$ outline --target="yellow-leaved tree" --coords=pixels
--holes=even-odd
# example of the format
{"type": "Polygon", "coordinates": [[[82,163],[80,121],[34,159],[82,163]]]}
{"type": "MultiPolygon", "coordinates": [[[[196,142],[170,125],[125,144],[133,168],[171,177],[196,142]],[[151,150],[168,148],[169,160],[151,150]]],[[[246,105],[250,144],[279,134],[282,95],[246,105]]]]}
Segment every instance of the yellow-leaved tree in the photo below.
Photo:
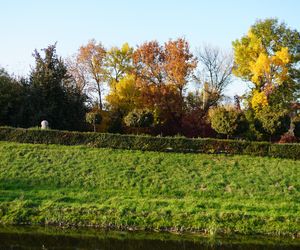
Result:
{"type": "Polygon", "coordinates": [[[125,114],[137,107],[139,106],[139,101],[140,91],[136,84],[136,80],[134,75],[130,74],[125,76],[118,82],[113,82],[114,86],[111,86],[111,90],[109,94],[107,95],[106,100],[112,110],[116,110],[117,109],[121,111],[121,112],[125,114]]]}
{"type": "Polygon", "coordinates": [[[233,72],[236,76],[253,83],[249,101],[250,106],[255,110],[258,111],[267,106],[272,105],[279,104],[283,107],[287,107],[291,102],[297,98],[296,93],[297,83],[295,76],[299,71],[296,65],[299,60],[297,57],[298,50],[300,43],[300,36],[299,32],[290,29],[283,23],[279,23],[277,19],[268,19],[258,22],[250,28],[249,33],[240,39],[233,42],[234,56],[234,67],[233,72]]]}
{"type": "Polygon", "coordinates": [[[133,49],[128,43],[124,43],[120,48],[118,47],[113,47],[108,50],[106,56],[105,64],[107,72],[106,73],[106,78],[108,83],[110,87],[114,87],[111,85],[116,85],[122,78],[131,73],[133,69],[132,62],[133,49]]]}
{"type": "Polygon", "coordinates": [[[234,66],[233,73],[238,77],[251,83],[251,90],[247,97],[248,104],[247,115],[251,130],[251,134],[256,134],[262,139],[266,139],[268,134],[270,140],[276,140],[290,128],[290,119],[292,103],[297,101],[299,97],[299,75],[300,77],[299,63],[300,33],[287,27],[285,23],[279,23],[277,19],[267,19],[258,21],[252,26],[247,34],[240,39],[233,42],[234,56],[234,66]]]}

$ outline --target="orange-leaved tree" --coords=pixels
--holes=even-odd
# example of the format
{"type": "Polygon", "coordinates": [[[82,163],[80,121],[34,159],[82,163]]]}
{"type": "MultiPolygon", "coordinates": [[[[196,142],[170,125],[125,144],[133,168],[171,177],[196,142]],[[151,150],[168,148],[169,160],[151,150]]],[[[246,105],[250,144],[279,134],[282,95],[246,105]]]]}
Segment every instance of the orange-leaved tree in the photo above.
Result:
{"type": "Polygon", "coordinates": [[[184,95],[187,84],[191,77],[192,73],[195,68],[197,63],[195,58],[190,51],[189,44],[185,39],[180,38],[173,41],[171,40],[165,43],[164,46],[160,45],[157,41],[146,42],[137,48],[133,55],[134,69],[137,79],[138,85],[141,91],[141,99],[144,107],[153,110],[160,124],[166,127],[175,129],[171,133],[180,132],[184,108],[184,95]]]}
{"type": "Polygon", "coordinates": [[[101,111],[103,108],[102,95],[102,91],[105,81],[106,71],[105,66],[106,50],[102,44],[98,43],[94,40],[90,40],[85,46],[81,46],[78,53],[77,57],[77,61],[81,67],[84,67],[87,74],[86,78],[89,84],[91,90],[96,92],[98,97],[98,105],[101,111]]]}

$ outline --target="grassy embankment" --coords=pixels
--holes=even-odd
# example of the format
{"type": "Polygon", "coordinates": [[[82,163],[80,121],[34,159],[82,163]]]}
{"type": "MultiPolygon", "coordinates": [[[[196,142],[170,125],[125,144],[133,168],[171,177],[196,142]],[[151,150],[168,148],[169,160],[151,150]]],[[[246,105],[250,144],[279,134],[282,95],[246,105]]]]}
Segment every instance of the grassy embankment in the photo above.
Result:
{"type": "Polygon", "coordinates": [[[76,146],[36,145],[0,142],[0,224],[49,224],[108,227],[118,229],[136,229],[196,231],[212,234],[224,233],[291,235],[300,237],[300,161],[257,157],[147,152],[92,148],[76,146]]]}

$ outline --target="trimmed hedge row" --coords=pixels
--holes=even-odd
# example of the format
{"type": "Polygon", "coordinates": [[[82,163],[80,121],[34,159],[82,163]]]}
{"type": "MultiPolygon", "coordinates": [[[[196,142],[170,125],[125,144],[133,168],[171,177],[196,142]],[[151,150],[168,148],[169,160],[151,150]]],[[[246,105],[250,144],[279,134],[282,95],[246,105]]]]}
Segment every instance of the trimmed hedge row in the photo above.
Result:
{"type": "Polygon", "coordinates": [[[103,133],[77,132],[51,130],[26,129],[6,127],[0,127],[0,141],[10,141],[24,143],[53,144],[68,145],[84,145],[92,147],[105,148],[127,149],[136,150],[167,152],[181,152],[185,153],[189,152],[198,153],[214,153],[237,154],[243,154],[257,156],[264,156],[284,158],[300,160],[300,144],[273,144],[266,142],[255,142],[231,140],[209,139],[203,138],[193,139],[177,137],[157,137],[147,136],[125,135],[103,133]]]}

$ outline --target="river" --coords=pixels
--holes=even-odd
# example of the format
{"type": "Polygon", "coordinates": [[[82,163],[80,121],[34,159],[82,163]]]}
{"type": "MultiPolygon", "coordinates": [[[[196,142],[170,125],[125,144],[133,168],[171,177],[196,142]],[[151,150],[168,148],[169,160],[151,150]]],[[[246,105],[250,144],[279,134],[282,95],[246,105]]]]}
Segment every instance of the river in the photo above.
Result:
{"type": "Polygon", "coordinates": [[[133,232],[123,232],[105,231],[93,229],[65,229],[53,227],[30,227],[26,226],[10,227],[1,226],[0,229],[0,250],[35,250],[33,249],[63,250],[73,249],[80,250],[86,249],[111,250],[188,250],[211,249],[233,250],[234,249],[249,249],[258,250],[265,249],[300,250],[300,239],[263,237],[243,237],[239,236],[223,237],[208,237],[192,234],[188,234],[180,235],[172,233],[155,233],[133,232]]]}

